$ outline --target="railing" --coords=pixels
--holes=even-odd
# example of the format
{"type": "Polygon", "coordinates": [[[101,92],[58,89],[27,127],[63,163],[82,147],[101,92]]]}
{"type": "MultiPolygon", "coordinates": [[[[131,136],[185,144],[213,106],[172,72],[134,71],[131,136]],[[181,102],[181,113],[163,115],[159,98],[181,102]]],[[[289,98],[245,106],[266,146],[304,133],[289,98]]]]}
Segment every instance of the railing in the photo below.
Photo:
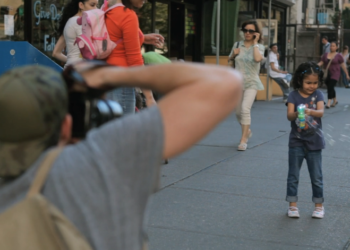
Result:
{"type": "Polygon", "coordinates": [[[308,8],[306,14],[306,24],[313,25],[319,24],[320,25],[333,25],[332,18],[336,13],[333,9],[327,8],[308,8]]]}

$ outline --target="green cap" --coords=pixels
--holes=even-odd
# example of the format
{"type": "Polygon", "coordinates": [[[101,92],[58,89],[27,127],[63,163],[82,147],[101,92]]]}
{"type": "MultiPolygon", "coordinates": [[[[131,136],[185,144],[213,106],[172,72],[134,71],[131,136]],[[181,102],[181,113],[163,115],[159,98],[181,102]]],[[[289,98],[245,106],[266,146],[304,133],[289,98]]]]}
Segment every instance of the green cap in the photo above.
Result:
{"type": "Polygon", "coordinates": [[[145,65],[159,64],[170,63],[172,62],[167,58],[155,52],[151,51],[143,54],[144,62],[145,65]]]}
{"type": "Polygon", "coordinates": [[[33,65],[16,68],[5,73],[0,78],[0,177],[15,177],[21,174],[34,163],[44,150],[57,143],[59,136],[61,124],[67,112],[68,101],[66,87],[61,74],[51,68],[42,66],[33,65]]]}

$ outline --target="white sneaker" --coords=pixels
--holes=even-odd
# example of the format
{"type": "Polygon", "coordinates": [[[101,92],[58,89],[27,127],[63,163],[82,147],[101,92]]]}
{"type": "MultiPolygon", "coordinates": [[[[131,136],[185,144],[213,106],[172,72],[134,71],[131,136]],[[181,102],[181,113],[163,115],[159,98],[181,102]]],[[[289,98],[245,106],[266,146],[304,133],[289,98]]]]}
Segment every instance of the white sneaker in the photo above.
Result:
{"type": "Polygon", "coordinates": [[[298,208],[293,206],[290,206],[288,210],[288,214],[287,212],[288,217],[293,218],[298,218],[300,217],[298,208]]]}
{"type": "Polygon", "coordinates": [[[317,218],[321,219],[324,218],[325,211],[324,207],[315,207],[315,209],[312,215],[313,218],[317,218]]]}

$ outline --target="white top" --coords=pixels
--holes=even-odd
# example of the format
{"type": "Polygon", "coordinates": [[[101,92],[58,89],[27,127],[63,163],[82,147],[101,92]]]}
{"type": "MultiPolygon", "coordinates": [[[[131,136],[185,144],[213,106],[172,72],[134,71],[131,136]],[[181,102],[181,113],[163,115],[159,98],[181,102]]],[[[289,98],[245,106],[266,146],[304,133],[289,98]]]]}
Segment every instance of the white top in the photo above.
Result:
{"type": "Polygon", "coordinates": [[[77,37],[78,36],[82,34],[82,26],[77,24],[77,20],[80,16],[72,16],[67,22],[64,29],[63,33],[65,40],[67,52],[67,61],[65,65],[65,67],[70,64],[83,60],[79,49],[77,44],[74,45],[75,41],[77,37]]]}
{"type": "Polygon", "coordinates": [[[347,61],[349,57],[349,54],[347,54],[344,56],[341,52],[341,54],[343,57],[345,64],[347,64],[347,61]]]}
{"type": "Polygon", "coordinates": [[[277,58],[277,54],[273,53],[275,52],[270,51],[269,54],[269,67],[270,73],[269,73],[272,78],[285,78],[286,76],[286,74],[281,73],[277,72],[272,69],[270,64],[273,63],[276,69],[279,69],[279,63],[277,58]]]}

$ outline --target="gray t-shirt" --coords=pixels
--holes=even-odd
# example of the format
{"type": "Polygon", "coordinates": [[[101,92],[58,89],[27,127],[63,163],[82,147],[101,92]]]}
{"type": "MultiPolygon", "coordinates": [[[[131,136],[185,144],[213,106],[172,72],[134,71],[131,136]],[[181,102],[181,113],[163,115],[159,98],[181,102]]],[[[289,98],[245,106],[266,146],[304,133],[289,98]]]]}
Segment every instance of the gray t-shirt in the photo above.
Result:
{"type": "MultiPolygon", "coordinates": [[[[158,107],[153,107],[138,114],[128,116],[109,123],[89,133],[86,140],[73,146],[67,146],[59,156],[53,166],[43,190],[44,196],[66,216],[86,238],[93,248],[97,250],[140,250],[144,236],[142,227],[146,205],[149,197],[158,187],[160,166],[162,161],[163,143],[163,125],[158,107]]],[[[45,152],[32,167],[25,172],[22,176],[11,182],[0,184],[0,213],[25,197],[36,171],[47,152],[45,152]]]]}

